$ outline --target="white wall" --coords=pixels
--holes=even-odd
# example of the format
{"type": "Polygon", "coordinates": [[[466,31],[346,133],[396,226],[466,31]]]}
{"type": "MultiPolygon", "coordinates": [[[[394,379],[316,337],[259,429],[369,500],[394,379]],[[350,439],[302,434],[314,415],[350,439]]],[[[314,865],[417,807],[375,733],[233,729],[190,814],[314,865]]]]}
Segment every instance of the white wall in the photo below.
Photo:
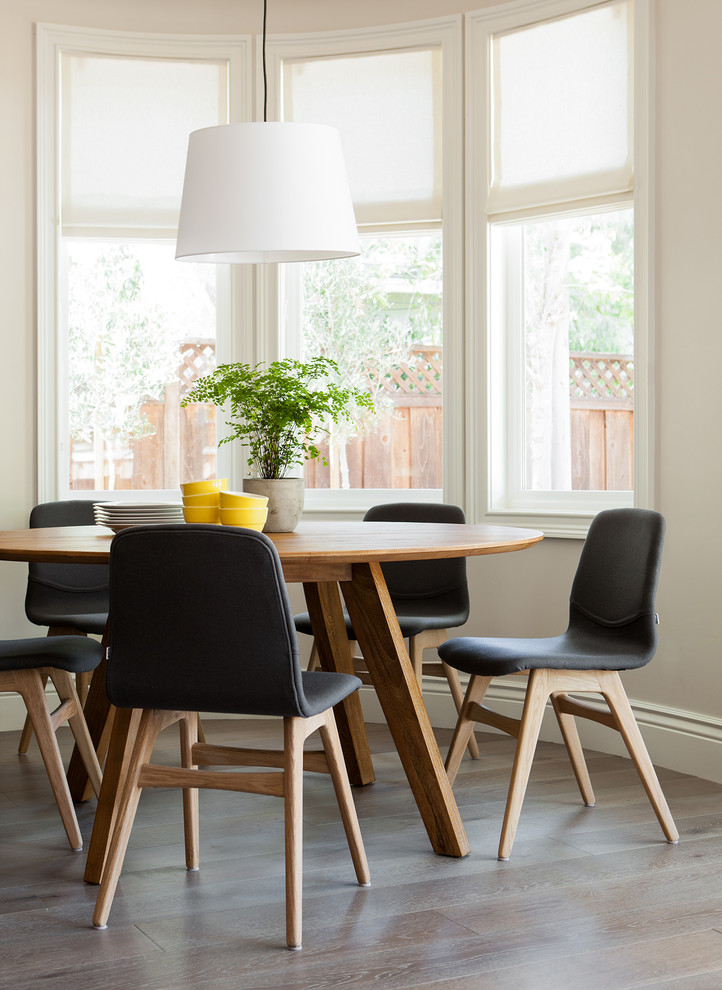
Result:
{"type": "MultiPolygon", "coordinates": [[[[722,200],[719,178],[722,155],[722,61],[718,52],[722,28],[721,0],[656,0],[657,85],[656,188],[656,358],[657,508],[667,516],[668,532],[658,603],[662,618],[659,652],[651,667],[624,677],[655,759],[667,765],[722,781],[722,680],[720,676],[719,613],[722,602],[720,504],[722,485],[719,402],[722,343],[719,290],[722,267],[722,200]]],[[[0,499],[0,529],[22,526],[35,499],[34,60],[33,23],[40,21],[122,29],[188,33],[259,32],[262,0],[0,0],[0,117],[4,129],[0,161],[1,217],[2,345],[6,368],[0,393],[3,469],[0,499]]],[[[578,541],[550,540],[528,552],[470,560],[473,606],[468,633],[552,634],[564,627],[568,591],[580,548],[578,541]]],[[[491,6],[478,0],[271,0],[269,33],[400,22],[491,6]]],[[[25,566],[0,562],[0,627],[5,637],[35,633],[23,617],[25,566]]],[[[450,723],[447,700],[428,694],[433,718],[450,723]]],[[[603,730],[593,731],[586,738],[594,745],[611,747],[603,730]]]]}

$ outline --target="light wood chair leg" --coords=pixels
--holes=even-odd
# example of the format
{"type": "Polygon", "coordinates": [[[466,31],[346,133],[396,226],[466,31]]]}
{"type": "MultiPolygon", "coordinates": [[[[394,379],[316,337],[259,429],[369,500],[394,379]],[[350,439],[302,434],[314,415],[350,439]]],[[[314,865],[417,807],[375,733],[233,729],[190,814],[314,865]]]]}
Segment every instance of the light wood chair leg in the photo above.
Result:
{"type": "MultiPolygon", "coordinates": [[[[307,668],[308,671],[312,671],[321,669],[320,656],[314,638],[312,645],[307,668]]],[[[352,661],[357,659],[356,656],[356,641],[349,641],[349,651],[352,661]]]]}
{"type": "Polygon", "coordinates": [[[75,682],[76,690],[82,707],[83,706],[87,697],[92,676],[92,671],[76,673],[75,678],[75,682]]]}
{"type": "MultiPolygon", "coordinates": [[[[196,871],[199,867],[199,792],[197,788],[183,788],[183,811],[186,866],[187,870],[196,871]]],[[[199,719],[196,712],[191,717],[179,719],[179,723],[181,758],[182,767],[195,770],[199,768],[192,761],[192,746],[199,741],[199,719]]]]}
{"type": "Polygon", "coordinates": [[[671,843],[679,842],[679,834],[673,819],[626,694],[619,675],[616,671],[600,672],[600,682],[603,695],[608,705],[638,773],[667,841],[671,843]]]}
{"type": "Polygon", "coordinates": [[[574,716],[561,710],[559,706],[558,693],[553,693],[551,697],[552,703],[570,761],[585,805],[592,808],[595,804],[595,798],[574,716]]]}
{"type": "MultiPolygon", "coordinates": [[[[463,694],[457,671],[442,661],[442,665],[457,712],[460,713],[463,702],[463,694]]],[[[479,755],[478,746],[472,729],[467,745],[468,750],[472,759],[478,759],[479,755]]]]}
{"type": "MultiPolygon", "coordinates": [[[[75,678],[76,691],[81,707],[84,705],[92,676],[92,671],[76,673],[75,678]]],[[[27,754],[33,734],[32,725],[29,716],[26,715],[18,747],[18,754],[23,755],[27,754]]],[[[44,681],[44,686],[47,681],[46,677],[44,681]]]]}
{"type": "Polygon", "coordinates": [[[326,722],[319,729],[344,827],[358,882],[362,886],[370,886],[370,874],[355,807],[342,753],[333,710],[329,709],[326,713],[326,722]]]}
{"type": "Polygon", "coordinates": [[[475,721],[472,714],[474,705],[481,706],[485,695],[491,682],[492,677],[472,676],[469,682],[446,758],[445,767],[449,781],[453,785],[464,751],[467,746],[475,725],[475,721]]]}
{"type": "MultiPolygon", "coordinates": [[[[436,677],[445,677],[458,715],[463,701],[463,695],[457,671],[445,663],[439,658],[427,662],[423,660],[424,651],[436,649],[449,638],[448,630],[444,629],[427,630],[409,638],[409,654],[420,689],[425,675],[436,677]]],[[[468,743],[468,748],[471,758],[478,759],[479,751],[474,734],[472,730],[468,743]]]]}
{"type": "MultiPolygon", "coordinates": [[[[79,673],[75,675],[76,690],[82,707],[84,705],[92,675],[92,671],[79,673]]],[[[28,716],[26,716],[19,743],[18,752],[21,756],[27,754],[30,742],[33,734],[32,725],[28,716]]],[[[88,635],[74,627],[58,626],[51,626],[48,630],[47,636],[75,635],[82,636],[88,635]]]]}
{"type": "Polygon", "coordinates": [[[83,842],[67,782],[61,756],[47,704],[45,692],[45,680],[38,670],[24,670],[16,672],[16,688],[25,701],[30,719],[40,750],[70,846],[75,851],[81,850],[83,842]]]}
{"type": "Polygon", "coordinates": [[[93,828],[88,848],[84,876],[85,882],[94,885],[100,884],[117,817],[118,801],[129,768],[142,711],[138,709],[113,709],[112,716],[108,721],[112,726],[105,759],[101,792],[96,806],[93,828]]]}
{"type": "Polygon", "coordinates": [[[534,670],[530,673],[520,724],[503,823],[498,854],[499,860],[509,860],[516,832],[543,717],[545,706],[551,692],[550,681],[546,670],[534,670]]]}
{"type": "MultiPolygon", "coordinates": [[[[33,736],[33,728],[29,713],[26,715],[18,746],[18,755],[26,755],[28,751],[31,740],[33,736]]],[[[44,692],[47,681],[47,675],[41,675],[42,685],[44,692]]]]}
{"type": "Polygon", "coordinates": [[[70,703],[73,714],[69,715],[67,719],[72,732],[81,758],[88,774],[88,777],[96,797],[99,797],[102,781],[102,772],[100,766],[83,713],[82,704],[79,698],[71,676],[66,670],[52,669],[49,673],[61,703],[70,703]]]}
{"type": "Polygon", "coordinates": [[[308,671],[313,671],[320,668],[320,660],[318,650],[314,638],[312,645],[307,668],[308,671]]]}
{"type": "Polygon", "coordinates": [[[105,929],[120,875],[142,789],[138,784],[140,773],[144,764],[148,762],[158,733],[168,723],[163,712],[156,713],[147,709],[141,716],[137,735],[130,758],[127,777],[123,783],[108,854],[102,876],[93,916],[93,926],[98,929],[105,929]]]}
{"type": "Polygon", "coordinates": [[[18,746],[18,755],[26,755],[28,751],[30,742],[33,734],[32,725],[28,716],[26,715],[18,746]]]}
{"type": "Polygon", "coordinates": [[[296,717],[284,717],[284,747],[285,751],[284,768],[286,883],[286,939],[289,949],[300,949],[302,945],[302,886],[303,784],[303,744],[306,737],[304,719],[296,717]]]}
{"type": "Polygon", "coordinates": [[[422,686],[423,668],[423,652],[426,647],[424,642],[423,635],[418,636],[411,636],[408,641],[409,645],[409,655],[416,679],[420,687],[422,686]]]}

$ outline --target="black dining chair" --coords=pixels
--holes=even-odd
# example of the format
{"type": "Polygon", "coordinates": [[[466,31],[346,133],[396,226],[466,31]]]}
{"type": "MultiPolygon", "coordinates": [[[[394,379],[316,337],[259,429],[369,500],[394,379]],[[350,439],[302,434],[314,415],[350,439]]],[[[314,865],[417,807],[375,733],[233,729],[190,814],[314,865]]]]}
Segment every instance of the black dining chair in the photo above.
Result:
{"type": "Polygon", "coordinates": [[[600,512],[591,523],[571,590],[568,628],[561,636],[531,639],[462,637],[449,640],[438,650],[444,661],[458,669],[472,675],[446,760],[448,778],[454,782],[467,739],[475,723],[486,723],[517,737],[517,741],[498,855],[502,861],[510,857],[546,702],[551,700],[585,805],[593,806],[595,799],[574,717],[588,718],[620,732],[668,842],[678,842],[678,833],[618,673],[645,666],[656,651],[658,617],[654,609],[666,522],[659,513],[640,509],[617,509],[600,512]],[[495,713],[482,704],[493,677],[528,673],[529,677],[521,720],[495,713]],[[607,711],[572,696],[588,692],[603,695],[607,711]]]}
{"type": "MultiPolygon", "coordinates": [[[[390,562],[381,566],[402,634],[409,641],[409,654],[420,688],[423,675],[446,678],[458,714],[464,699],[457,672],[440,659],[423,661],[424,650],[436,648],[448,638],[448,630],[464,625],[469,615],[469,600],[465,558],[438,559],[426,561],[390,562]]],[[[459,506],[440,503],[399,502],[372,506],[363,517],[365,522],[401,522],[451,524],[465,524],[465,514],[459,506]]],[[[355,670],[365,685],[372,683],[362,657],[356,656],[356,638],[350,618],[344,608],[345,623],[355,670]]],[[[313,635],[310,614],[305,612],[294,616],[297,632],[313,635]]],[[[467,743],[471,757],[478,758],[478,748],[472,732],[467,743]]],[[[319,664],[318,651],[313,644],[308,669],[316,669],[319,664]]]]}
{"type": "Polygon", "coordinates": [[[35,733],[70,846],[74,850],[82,849],[82,838],[65,774],[56,736],[57,729],[67,721],[74,735],[78,750],[95,793],[99,795],[101,772],[71,675],[92,672],[103,657],[103,648],[96,640],[74,636],[58,636],[0,641],[0,691],[14,691],[20,694],[26,706],[31,726],[35,733]],[[48,677],[52,680],[61,703],[53,712],[49,711],[44,689],[48,677]]]}
{"type": "MultiPolygon", "coordinates": [[[[26,617],[34,624],[48,627],[48,636],[70,635],[83,636],[104,634],[108,611],[108,565],[81,564],[29,563],[25,602],[26,617]]],[[[86,500],[69,500],[37,504],[30,512],[29,528],[39,528],[94,525],[93,502],[86,500]]],[[[81,702],[85,701],[91,675],[90,671],[76,674],[76,686],[81,702]]],[[[30,721],[26,718],[18,749],[21,754],[27,753],[32,733],[30,721]]]]}
{"type": "Polygon", "coordinates": [[[360,686],[360,680],[351,674],[301,671],[296,637],[280,561],[273,543],[263,534],[240,528],[201,524],[142,527],[121,532],[112,542],[110,558],[110,617],[106,683],[109,700],[117,707],[143,710],[125,781],[120,780],[118,810],[93,918],[94,927],[105,928],[143,787],[182,787],[187,869],[198,869],[198,787],[276,795],[285,800],[287,945],[301,948],[301,867],[304,770],[331,774],[359,885],[369,885],[368,867],[332,708],[360,686]],[[259,750],[197,742],[197,711],[284,718],[284,750],[259,750]],[[165,767],[149,762],[158,731],[175,722],[180,722],[181,767],[165,767]],[[303,753],[304,740],[318,729],[324,751],[303,753]],[[275,772],[206,770],[217,765],[228,767],[272,767],[275,772]]]}

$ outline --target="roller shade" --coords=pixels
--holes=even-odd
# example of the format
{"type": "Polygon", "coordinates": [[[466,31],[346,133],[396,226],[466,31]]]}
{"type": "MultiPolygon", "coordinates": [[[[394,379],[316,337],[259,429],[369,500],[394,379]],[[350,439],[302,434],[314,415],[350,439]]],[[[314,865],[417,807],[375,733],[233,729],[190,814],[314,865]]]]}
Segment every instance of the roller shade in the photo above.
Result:
{"type": "Polygon", "coordinates": [[[175,230],[178,218],[189,132],[228,121],[228,68],[226,62],[200,61],[63,54],[61,65],[62,79],[61,145],[62,226],[64,234],[130,232],[138,235],[175,230]]]}
{"type": "Polygon", "coordinates": [[[633,179],[632,5],[627,0],[533,26],[496,35],[492,39],[492,180],[489,195],[489,214],[493,214],[631,191],[633,179]]]}
{"type": "Polygon", "coordinates": [[[283,68],[284,120],[331,124],[340,130],[357,221],[361,224],[426,221],[441,219],[441,50],[426,49],[313,59],[285,60],[283,68]]]}

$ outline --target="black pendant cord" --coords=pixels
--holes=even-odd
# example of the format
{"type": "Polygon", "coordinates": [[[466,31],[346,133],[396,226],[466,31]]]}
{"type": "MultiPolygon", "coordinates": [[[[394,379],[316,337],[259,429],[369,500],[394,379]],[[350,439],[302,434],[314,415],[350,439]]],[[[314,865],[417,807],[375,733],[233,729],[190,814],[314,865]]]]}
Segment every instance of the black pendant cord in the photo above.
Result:
{"type": "Polygon", "coordinates": [[[267,122],[267,79],[266,56],[266,35],[267,13],[267,0],[264,0],[263,9],[262,44],[262,62],[263,84],[263,123],[267,122]]]}

